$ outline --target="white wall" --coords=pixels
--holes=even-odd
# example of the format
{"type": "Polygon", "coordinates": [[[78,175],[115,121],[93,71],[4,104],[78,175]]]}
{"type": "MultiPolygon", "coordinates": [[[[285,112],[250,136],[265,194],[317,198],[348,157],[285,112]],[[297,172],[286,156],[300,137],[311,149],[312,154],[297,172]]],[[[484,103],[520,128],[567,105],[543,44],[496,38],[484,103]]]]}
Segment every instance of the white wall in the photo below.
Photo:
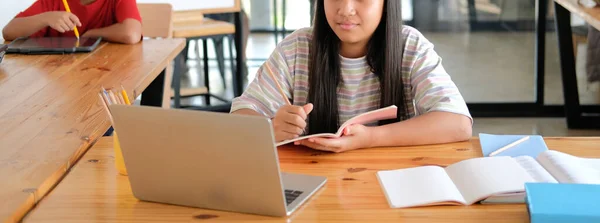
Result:
{"type": "MultiPolygon", "coordinates": [[[[15,16],[20,12],[25,10],[27,8],[33,3],[36,1],[34,0],[22,0],[16,1],[10,0],[12,4],[7,4],[6,2],[2,3],[2,5],[0,8],[0,29],[1,29],[15,16]]],[[[2,38],[0,34],[0,39],[3,39],[2,38]]]]}
{"type": "Polygon", "coordinates": [[[137,3],[170,3],[173,7],[174,10],[186,10],[199,9],[220,8],[227,8],[232,7],[236,4],[234,0],[137,0],[137,3]]]}

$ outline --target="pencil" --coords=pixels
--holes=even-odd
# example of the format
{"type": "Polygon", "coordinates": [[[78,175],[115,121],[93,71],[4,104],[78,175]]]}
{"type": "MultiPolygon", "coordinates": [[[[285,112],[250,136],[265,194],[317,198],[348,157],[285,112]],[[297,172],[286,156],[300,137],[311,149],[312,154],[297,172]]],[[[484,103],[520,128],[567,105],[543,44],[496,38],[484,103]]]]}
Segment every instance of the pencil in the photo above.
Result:
{"type": "Polygon", "coordinates": [[[104,104],[108,105],[112,103],[109,102],[109,99],[104,92],[100,92],[99,94],[100,96],[103,100],[104,104]]]}
{"type": "Polygon", "coordinates": [[[528,136],[526,136],[522,138],[507,145],[489,154],[490,158],[492,156],[494,156],[517,145],[529,139],[530,137],[528,136]]]}
{"type": "Polygon", "coordinates": [[[117,91],[116,93],[117,97],[120,102],[120,104],[127,105],[124,99],[122,94],[117,91]]]}
{"type": "MultiPolygon", "coordinates": [[[[71,13],[71,11],[69,6],[67,2],[67,0],[63,0],[63,3],[65,8],[67,12],[71,13]]],[[[75,35],[77,38],[77,39],[81,38],[79,36],[79,33],[76,25],[75,24],[74,31],[75,35]]]]}
{"type": "Polygon", "coordinates": [[[101,103],[104,109],[107,113],[107,114],[109,117],[111,124],[115,125],[114,124],[114,120],[113,122],[112,114],[111,114],[107,104],[105,102],[101,93],[98,94],[98,95],[100,98],[101,103]]]}
{"type": "Polygon", "coordinates": [[[110,97],[108,92],[103,86],[102,88],[102,92],[106,100],[108,106],[109,105],[114,103],[110,100],[110,97]]]}
{"type": "Polygon", "coordinates": [[[126,104],[129,105],[131,105],[131,103],[123,86],[122,87],[121,85],[122,89],[121,93],[124,99],[126,104]]]}
{"type": "Polygon", "coordinates": [[[277,87],[277,88],[287,105],[291,105],[291,104],[280,84],[279,84],[272,71],[268,65],[269,64],[265,64],[266,69],[267,67],[267,72],[271,77],[275,83],[277,87]]]}
{"type": "Polygon", "coordinates": [[[110,91],[108,92],[111,100],[113,103],[114,104],[119,104],[119,103],[114,94],[112,90],[108,90],[110,91]]]}
{"type": "Polygon", "coordinates": [[[125,104],[125,100],[123,100],[123,96],[120,96],[122,95],[118,92],[120,91],[118,91],[114,93],[115,97],[119,103],[117,104],[123,105],[125,104]]]}

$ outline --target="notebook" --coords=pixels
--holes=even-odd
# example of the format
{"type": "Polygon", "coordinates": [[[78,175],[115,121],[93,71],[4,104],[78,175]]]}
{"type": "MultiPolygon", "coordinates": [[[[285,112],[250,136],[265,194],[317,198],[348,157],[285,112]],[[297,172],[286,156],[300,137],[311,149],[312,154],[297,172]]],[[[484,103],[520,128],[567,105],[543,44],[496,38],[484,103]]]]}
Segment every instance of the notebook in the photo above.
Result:
{"type": "MultiPolygon", "coordinates": [[[[534,158],[538,156],[542,152],[548,150],[547,146],[542,136],[538,135],[529,135],[529,139],[523,142],[518,144],[511,148],[505,151],[498,154],[497,156],[509,156],[513,157],[522,156],[530,156],[534,158]]],[[[491,153],[524,137],[528,135],[500,135],[486,134],[480,133],[479,137],[483,155],[487,157],[491,153]]]]}
{"type": "Polygon", "coordinates": [[[596,199],[600,197],[600,185],[578,184],[559,184],[537,183],[528,183],[525,185],[527,196],[527,206],[531,223],[553,223],[566,222],[571,223],[596,222],[600,222],[600,202],[596,199]]]}
{"type": "Polygon", "coordinates": [[[300,137],[293,139],[280,142],[275,145],[280,146],[297,141],[310,138],[334,138],[341,137],[344,130],[347,127],[354,124],[366,124],[382,120],[394,119],[397,118],[397,107],[394,105],[375,110],[358,115],[350,119],[341,125],[336,133],[328,133],[314,134],[300,137]]]}
{"type": "Polygon", "coordinates": [[[581,158],[553,150],[542,152],[536,159],[529,156],[510,157],[504,156],[475,158],[461,161],[445,168],[437,166],[426,166],[396,170],[378,171],[377,176],[390,207],[395,208],[440,205],[469,205],[479,202],[484,203],[525,203],[525,183],[543,182],[548,183],[571,183],[600,184],[600,159],[581,158]]]}

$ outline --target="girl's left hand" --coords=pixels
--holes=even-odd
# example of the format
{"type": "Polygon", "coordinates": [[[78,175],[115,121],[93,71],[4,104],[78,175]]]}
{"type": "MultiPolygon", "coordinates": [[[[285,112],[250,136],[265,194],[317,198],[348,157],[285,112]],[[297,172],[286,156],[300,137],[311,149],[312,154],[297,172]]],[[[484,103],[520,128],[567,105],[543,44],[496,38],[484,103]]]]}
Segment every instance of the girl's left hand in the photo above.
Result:
{"type": "Polygon", "coordinates": [[[309,147],[318,150],[329,151],[338,153],[358,149],[367,148],[371,146],[371,128],[367,127],[363,125],[355,124],[357,125],[347,126],[341,138],[312,138],[299,141],[295,142],[295,145],[301,145],[309,147]]]}

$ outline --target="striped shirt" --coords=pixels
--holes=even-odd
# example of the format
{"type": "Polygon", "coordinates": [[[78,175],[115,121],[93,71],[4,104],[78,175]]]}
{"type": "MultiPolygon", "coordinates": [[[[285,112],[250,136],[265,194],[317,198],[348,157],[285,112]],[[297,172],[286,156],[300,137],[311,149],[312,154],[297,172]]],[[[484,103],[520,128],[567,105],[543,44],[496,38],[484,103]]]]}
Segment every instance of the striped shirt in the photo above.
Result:
{"type": "MultiPolygon", "coordinates": [[[[296,31],[279,43],[269,58],[259,69],[255,78],[249,85],[243,94],[233,100],[231,112],[241,109],[251,109],[267,117],[273,118],[279,107],[286,105],[276,84],[267,72],[266,65],[275,73],[276,80],[283,89],[294,105],[306,105],[309,89],[308,78],[309,50],[312,38],[312,28],[304,28],[296,31]]],[[[434,111],[441,111],[461,114],[471,118],[470,114],[465,102],[458,89],[442,66],[441,59],[433,49],[433,44],[426,39],[420,32],[410,26],[404,26],[403,33],[405,44],[402,65],[402,76],[406,101],[405,105],[408,109],[408,118],[434,111]]],[[[338,86],[339,125],[357,115],[380,108],[380,87],[378,77],[372,73],[365,57],[357,58],[345,58],[341,56],[341,81],[338,86]]]]}

